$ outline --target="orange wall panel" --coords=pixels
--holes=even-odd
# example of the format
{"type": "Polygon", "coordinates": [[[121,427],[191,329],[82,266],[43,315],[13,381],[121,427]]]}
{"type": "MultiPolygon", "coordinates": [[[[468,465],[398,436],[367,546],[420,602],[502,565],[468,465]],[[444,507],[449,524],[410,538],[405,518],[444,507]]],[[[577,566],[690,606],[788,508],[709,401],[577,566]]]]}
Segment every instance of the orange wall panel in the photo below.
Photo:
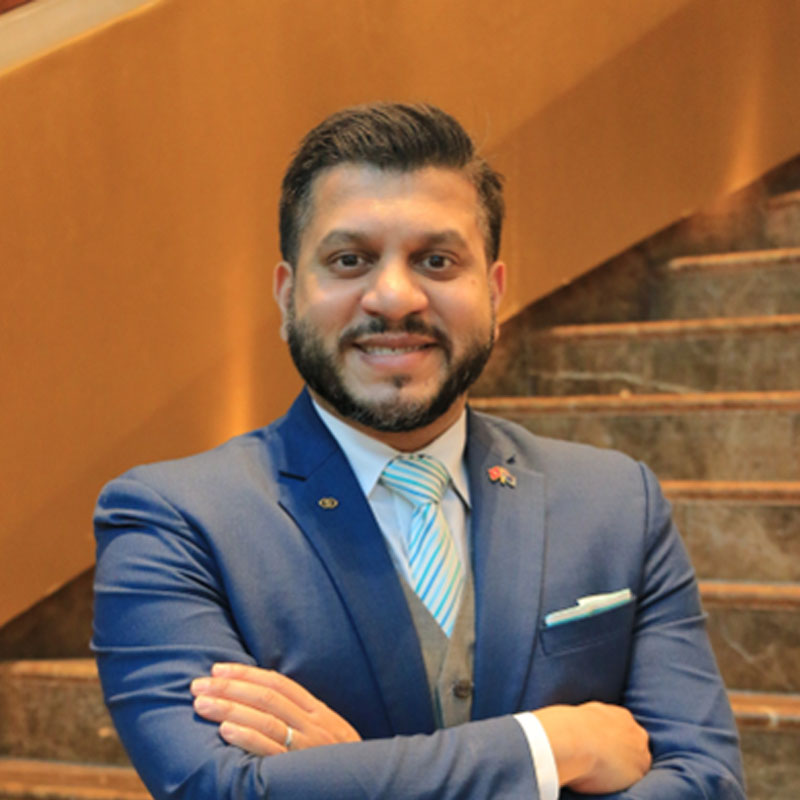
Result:
{"type": "Polygon", "coordinates": [[[184,455],[271,420],[284,409],[299,385],[286,356],[271,298],[271,271],[277,255],[277,187],[291,151],[307,128],[340,105],[376,99],[418,99],[436,102],[460,117],[507,176],[509,219],[503,252],[513,275],[505,316],[679,216],[740,185],[800,150],[798,58],[792,35],[800,23],[800,5],[771,0],[731,6],[722,0],[574,0],[538,4],[523,0],[346,0],[338,4],[320,0],[156,0],[17,62],[4,61],[4,31],[23,14],[46,35],[53,4],[43,0],[10,12],[0,20],[0,383],[2,390],[0,473],[0,561],[4,571],[0,624],[92,563],[91,509],[102,482],[137,462],[184,455]]]}

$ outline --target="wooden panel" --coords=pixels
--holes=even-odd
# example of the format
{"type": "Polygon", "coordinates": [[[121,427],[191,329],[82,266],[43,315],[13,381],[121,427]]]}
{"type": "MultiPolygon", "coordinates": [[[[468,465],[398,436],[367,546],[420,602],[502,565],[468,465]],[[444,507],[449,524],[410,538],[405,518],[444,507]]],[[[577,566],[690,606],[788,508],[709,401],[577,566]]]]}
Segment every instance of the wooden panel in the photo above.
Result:
{"type": "MultiPolygon", "coordinates": [[[[460,117],[507,177],[509,216],[503,251],[512,275],[504,317],[677,217],[743,184],[800,150],[800,87],[794,31],[800,27],[800,5],[771,0],[741,5],[733,16],[724,0],[569,0],[541,5],[522,0],[421,0],[329,3],[319,0],[265,3],[261,0],[155,0],[21,61],[10,64],[0,35],[0,323],[2,404],[0,466],[0,557],[6,582],[0,597],[0,621],[8,619],[89,565],[93,552],[89,518],[101,483],[137,462],[183,455],[275,418],[299,386],[280,338],[271,296],[271,265],[277,260],[276,201],[281,172],[300,135],[321,117],[344,104],[382,98],[430,100],[460,117]]],[[[41,24],[62,5],[41,1],[24,14],[5,16],[0,30],[29,17],[41,24]]],[[[112,0],[91,0],[104,8],[116,7],[112,0]]]]}

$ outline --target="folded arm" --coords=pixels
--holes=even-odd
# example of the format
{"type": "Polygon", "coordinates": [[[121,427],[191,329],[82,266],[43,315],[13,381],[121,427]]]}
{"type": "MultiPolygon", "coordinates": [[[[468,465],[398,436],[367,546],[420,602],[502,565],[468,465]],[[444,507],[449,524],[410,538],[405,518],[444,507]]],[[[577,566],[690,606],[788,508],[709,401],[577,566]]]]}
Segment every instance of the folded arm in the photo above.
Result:
{"type": "MultiPolygon", "coordinates": [[[[359,741],[360,737],[350,724],[297,683],[276,672],[241,664],[215,664],[210,677],[198,678],[191,685],[195,710],[202,717],[219,724],[219,735],[227,742],[256,755],[269,756],[286,752],[287,731],[292,730],[291,750],[300,750],[343,742],[359,741]]],[[[593,702],[575,706],[550,706],[535,712],[546,733],[556,761],[560,784],[585,794],[603,794],[627,788],[644,776],[651,765],[647,734],[627,710],[617,706],[593,702]]]]}

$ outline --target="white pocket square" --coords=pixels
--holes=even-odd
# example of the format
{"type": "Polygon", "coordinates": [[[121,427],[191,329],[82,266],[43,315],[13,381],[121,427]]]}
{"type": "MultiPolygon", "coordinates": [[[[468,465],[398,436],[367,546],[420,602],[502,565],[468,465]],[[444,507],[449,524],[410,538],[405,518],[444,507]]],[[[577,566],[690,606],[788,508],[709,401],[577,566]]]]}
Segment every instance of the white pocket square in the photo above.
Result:
{"type": "Polygon", "coordinates": [[[612,609],[630,602],[633,598],[632,592],[627,588],[616,591],[577,598],[576,605],[549,613],[545,616],[544,623],[546,627],[550,627],[597,614],[612,609]]]}

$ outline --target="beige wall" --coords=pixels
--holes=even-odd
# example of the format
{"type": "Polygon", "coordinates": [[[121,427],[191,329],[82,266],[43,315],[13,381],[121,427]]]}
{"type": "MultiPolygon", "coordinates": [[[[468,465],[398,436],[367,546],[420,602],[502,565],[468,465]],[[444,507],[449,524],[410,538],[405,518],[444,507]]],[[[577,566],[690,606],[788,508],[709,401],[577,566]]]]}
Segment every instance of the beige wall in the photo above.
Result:
{"type": "Polygon", "coordinates": [[[68,30],[51,40],[55,16],[68,0],[40,0],[0,18],[0,383],[2,390],[0,496],[1,623],[92,562],[90,514],[102,482],[136,462],[183,455],[268,421],[282,410],[298,387],[280,342],[270,298],[270,271],[276,256],[276,186],[296,139],[319,118],[342,104],[373,99],[426,99],[460,116],[507,176],[510,217],[503,254],[515,270],[506,315],[663,225],[800,151],[798,61],[793,35],[800,23],[800,4],[776,0],[731,4],[725,0],[560,0],[556,3],[521,0],[270,0],[152,0],[128,13],[114,10],[112,0],[81,0],[108,19],[80,35],[68,30]],[[26,55],[13,46],[23,27],[34,44],[26,55]]]}

